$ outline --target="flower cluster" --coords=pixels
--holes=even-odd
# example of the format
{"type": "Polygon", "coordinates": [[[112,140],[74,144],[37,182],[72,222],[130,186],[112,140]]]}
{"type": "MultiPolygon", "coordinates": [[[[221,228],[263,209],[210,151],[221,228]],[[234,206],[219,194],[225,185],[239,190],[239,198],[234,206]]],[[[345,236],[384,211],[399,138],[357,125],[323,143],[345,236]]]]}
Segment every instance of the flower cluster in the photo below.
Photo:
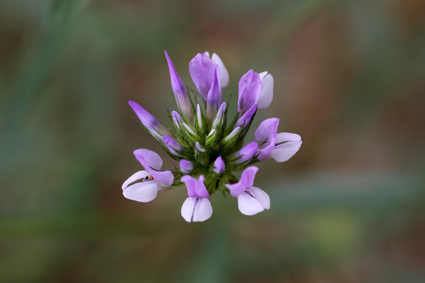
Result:
{"type": "Polygon", "coordinates": [[[253,185],[258,168],[252,164],[271,158],[278,162],[285,162],[298,151],[302,143],[300,135],[285,132],[277,133],[279,118],[271,118],[264,120],[255,131],[255,140],[244,146],[244,139],[258,109],[265,109],[270,105],[273,98],[273,76],[267,72],[257,73],[250,69],[239,81],[239,92],[237,109],[238,113],[232,122],[227,121],[228,104],[222,101],[222,89],[228,85],[229,79],[228,71],[218,55],[209,53],[197,54],[189,63],[190,75],[200,95],[199,101],[183,83],[176,71],[172,62],[167,53],[165,53],[169,68],[172,88],[176,100],[177,110],[168,113],[174,129],[167,128],[137,103],[133,101],[128,102],[142,123],[142,127],[154,137],[165,151],[175,160],[179,162],[179,169],[161,171],[163,162],[159,154],[147,149],[134,150],[134,155],[145,169],[134,174],[124,182],[122,188],[124,197],[141,202],[149,202],[156,198],[158,191],[183,185],[187,187],[188,196],[181,208],[182,217],[188,222],[204,221],[210,218],[213,211],[209,196],[220,190],[225,196],[228,192],[233,197],[237,198],[239,211],[246,215],[253,215],[270,208],[270,199],[266,192],[253,185]],[[231,172],[243,170],[239,181],[231,172]]]}

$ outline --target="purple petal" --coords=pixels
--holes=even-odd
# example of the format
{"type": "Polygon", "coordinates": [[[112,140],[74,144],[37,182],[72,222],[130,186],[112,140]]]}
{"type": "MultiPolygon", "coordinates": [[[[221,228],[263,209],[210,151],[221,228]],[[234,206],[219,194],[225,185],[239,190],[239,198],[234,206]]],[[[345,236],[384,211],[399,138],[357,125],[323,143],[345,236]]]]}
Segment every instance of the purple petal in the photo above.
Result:
{"type": "Polygon", "coordinates": [[[189,63],[189,68],[190,74],[195,85],[205,101],[207,100],[207,96],[211,86],[215,69],[219,68],[217,64],[209,58],[208,54],[202,54],[198,53],[189,63]]]}
{"type": "Polygon", "coordinates": [[[250,109],[253,105],[257,103],[260,94],[262,89],[261,81],[259,75],[251,70],[250,70],[240,79],[239,86],[238,108],[238,112],[244,113],[250,109]]]}
{"type": "Polygon", "coordinates": [[[257,109],[257,104],[255,104],[251,106],[251,108],[242,115],[243,116],[239,118],[235,126],[236,127],[242,126],[245,127],[251,121],[254,114],[256,113],[257,109]]]}
{"type": "Polygon", "coordinates": [[[124,197],[128,199],[144,203],[149,202],[156,198],[157,196],[158,191],[160,187],[158,182],[157,182],[153,180],[151,181],[143,182],[134,184],[126,188],[123,192],[124,197]]]}
{"type": "Polygon", "coordinates": [[[213,170],[214,172],[219,174],[224,172],[225,168],[225,164],[224,161],[223,161],[221,156],[219,156],[214,163],[214,167],[213,170]]]}
{"type": "Polygon", "coordinates": [[[226,102],[223,102],[220,107],[217,113],[216,117],[213,122],[212,127],[212,129],[216,129],[219,124],[220,124],[223,119],[224,114],[226,109],[226,102]]]}
{"type": "Polygon", "coordinates": [[[226,184],[226,187],[230,190],[232,197],[236,197],[240,195],[253,186],[254,181],[257,170],[258,172],[258,167],[254,166],[251,166],[244,170],[239,181],[240,182],[238,182],[234,184],[226,184]]]}
{"type": "Polygon", "coordinates": [[[241,213],[249,216],[254,215],[260,212],[264,211],[265,208],[263,206],[257,199],[253,197],[249,194],[245,192],[238,196],[238,207],[241,213]]]}
{"type": "Polygon", "coordinates": [[[183,123],[183,120],[179,113],[175,111],[172,111],[172,116],[174,124],[178,127],[176,128],[180,128],[180,124],[183,123]]]}
{"type": "Polygon", "coordinates": [[[184,159],[180,160],[180,169],[185,173],[189,173],[193,170],[194,166],[192,162],[191,162],[187,160],[184,159]]]}
{"type": "Polygon", "coordinates": [[[190,120],[192,120],[192,109],[190,101],[184,85],[182,81],[177,73],[171,60],[166,51],[164,50],[166,58],[168,63],[171,81],[172,88],[175,95],[176,101],[178,106],[181,110],[184,116],[190,120]]]}
{"type": "Polygon", "coordinates": [[[146,171],[142,170],[143,171],[139,171],[130,176],[123,184],[122,186],[122,190],[124,190],[132,183],[138,180],[142,180],[150,174],[146,171]]]}
{"type": "Polygon", "coordinates": [[[219,83],[218,78],[217,69],[216,67],[214,74],[212,84],[207,97],[207,117],[209,121],[212,121],[217,112],[217,111],[219,107],[222,102],[222,90],[219,83]]]}
{"type": "Polygon", "coordinates": [[[204,176],[200,175],[198,180],[188,175],[186,175],[181,178],[182,183],[183,182],[184,182],[187,188],[188,194],[189,197],[193,197],[198,196],[204,198],[210,198],[210,196],[204,184],[204,176]]]}
{"type": "Polygon", "coordinates": [[[258,108],[263,110],[264,109],[268,108],[271,103],[273,99],[273,94],[274,80],[272,75],[271,74],[267,74],[267,72],[264,72],[259,74],[262,84],[262,90],[258,100],[258,108]]]}
{"type": "Polygon", "coordinates": [[[277,128],[279,123],[279,118],[270,118],[265,120],[260,124],[255,133],[255,139],[260,145],[258,149],[258,160],[262,161],[268,158],[274,148],[276,139],[277,132],[277,128]]]}
{"type": "Polygon", "coordinates": [[[139,149],[134,151],[135,156],[145,169],[156,181],[160,182],[164,186],[168,187],[172,185],[174,178],[174,176],[171,171],[167,170],[168,171],[156,171],[161,168],[162,164],[162,160],[159,155],[152,151],[145,149],[139,149]]]}
{"type": "Polygon", "coordinates": [[[150,131],[157,137],[161,137],[161,135],[167,135],[172,136],[174,135],[153,116],[149,113],[142,107],[140,105],[133,101],[129,101],[129,103],[133,110],[136,114],[144,126],[150,131]]]}
{"type": "Polygon", "coordinates": [[[224,64],[219,56],[215,53],[213,53],[211,58],[219,67],[221,75],[220,78],[220,84],[222,88],[228,87],[227,86],[229,82],[229,74],[224,64]]]}
{"type": "Polygon", "coordinates": [[[301,138],[299,135],[291,133],[284,133],[286,132],[277,134],[276,143],[275,147],[274,148],[271,153],[271,157],[276,161],[279,162],[283,162],[289,160],[299,149],[302,143],[301,138]]]}
{"type": "Polygon", "coordinates": [[[205,198],[198,198],[198,200],[196,204],[195,204],[192,221],[195,222],[202,222],[210,218],[213,212],[213,210],[210,202],[209,199],[205,198]]]}
{"type": "Polygon", "coordinates": [[[242,156],[237,160],[237,163],[243,163],[253,158],[258,148],[258,146],[257,142],[253,141],[247,145],[239,151],[236,154],[237,158],[238,156],[242,156]]]}
{"type": "Polygon", "coordinates": [[[171,137],[169,136],[164,135],[162,138],[162,140],[171,153],[178,156],[180,155],[179,153],[183,151],[184,148],[176,141],[171,137]]]}

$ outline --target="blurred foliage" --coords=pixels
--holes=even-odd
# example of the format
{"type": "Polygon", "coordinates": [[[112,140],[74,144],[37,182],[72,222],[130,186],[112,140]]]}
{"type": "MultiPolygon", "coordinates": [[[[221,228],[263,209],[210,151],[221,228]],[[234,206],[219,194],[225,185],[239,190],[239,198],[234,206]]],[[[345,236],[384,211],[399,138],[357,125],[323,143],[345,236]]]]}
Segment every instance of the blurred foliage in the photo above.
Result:
{"type": "MultiPolygon", "coordinates": [[[[291,0],[146,1],[130,0],[2,0],[0,4],[0,266],[0,282],[283,282],[287,283],[356,282],[425,282],[425,175],[425,2],[420,0],[375,0],[371,1],[291,0]],[[280,164],[269,161],[261,165],[255,184],[269,193],[272,203],[270,210],[253,217],[240,215],[234,198],[217,195],[212,196],[214,214],[208,222],[188,224],[180,217],[180,207],[186,196],[185,188],[160,193],[156,200],[147,204],[132,202],[122,197],[120,186],[128,176],[142,168],[132,155],[132,150],[143,147],[160,152],[160,146],[134,123],[135,116],[126,102],[131,99],[140,103],[160,120],[167,121],[166,107],[173,110],[167,65],[163,53],[164,48],[168,51],[182,79],[192,87],[187,65],[194,54],[207,50],[218,53],[229,69],[231,81],[224,94],[226,100],[232,95],[231,107],[235,107],[238,79],[250,68],[259,71],[268,70],[275,77],[275,99],[270,108],[258,113],[253,129],[266,117],[280,117],[279,130],[299,133],[304,141],[300,151],[290,161],[280,164]]],[[[173,167],[172,161],[163,155],[166,167],[173,167]]]]}

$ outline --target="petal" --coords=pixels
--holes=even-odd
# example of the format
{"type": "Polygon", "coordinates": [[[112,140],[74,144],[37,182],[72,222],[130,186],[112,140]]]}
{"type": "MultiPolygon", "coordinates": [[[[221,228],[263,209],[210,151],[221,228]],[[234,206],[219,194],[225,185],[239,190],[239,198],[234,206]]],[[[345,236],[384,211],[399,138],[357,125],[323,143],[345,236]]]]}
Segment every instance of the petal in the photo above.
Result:
{"type": "Polygon", "coordinates": [[[139,171],[130,176],[123,184],[122,186],[122,190],[124,190],[132,183],[138,180],[142,179],[142,180],[150,174],[146,171],[142,170],[143,171],[139,171]]]}
{"type": "Polygon", "coordinates": [[[221,156],[219,156],[214,163],[214,167],[213,170],[214,172],[219,174],[224,172],[225,168],[225,164],[221,156]]]}
{"type": "Polygon", "coordinates": [[[255,198],[265,209],[269,210],[270,208],[270,198],[268,194],[259,188],[257,187],[252,187],[246,191],[252,194],[251,195],[255,197],[255,198]]]}
{"type": "Polygon", "coordinates": [[[273,99],[273,95],[274,81],[273,76],[269,74],[262,79],[262,90],[258,100],[258,108],[263,110],[270,106],[271,103],[273,99]]]}
{"type": "Polygon", "coordinates": [[[203,175],[200,175],[198,180],[191,176],[187,175],[186,175],[181,178],[182,183],[183,182],[184,182],[187,188],[188,194],[189,197],[193,197],[198,196],[204,198],[210,198],[210,196],[205,186],[204,181],[205,179],[203,175]]]}
{"type": "Polygon", "coordinates": [[[222,120],[223,122],[223,118],[226,108],[226,102],[223,102],[220,106],[216,116],[214,120],[212,125],[212,129],[216,129],[218,125],[221,125],[222,120]]]}
{"type": "Polygon", "coordinates": [[[283,133],[278,133],[276,137],[276,144],[277,144],[290,141],[301,141],[301,136],[297,134],[285,132],[281,132],[283,133]]]}
{"type": "Polygon", "coordinates": [[[191,162],[187,160],[183,159],[181,160],[180,161],[180,166],[181,170],[185,173],[188,173],[193,170],[194,166],[192,162],[191,162]]]}
{"type": "Polygon", "coordinates": [[[172,111],[172,116],[174,124],[178,127],[176,128],[180,128],[180,124],[184,121],[183,120],[179,113],[175,111],[172,111]]]}
{"type": "Polygon", "coordinates": [[[240,132],[241,128],[242,127],[235,127],[237,128],[233,128],[235,129],[223,139],[223,143],[224,142],[228,141],[233,138],[240,132]]]}
{"type": "Polygon", "coordinates": [[[260,80],[263,81],[263,80],[266,76],[268,73],[269,72],[266,71],[259,73],[260,80]]]}
{"type": "Polygon", "coordinates": [[[163,162],[161,158],[156,152],[146,149],[138,149],[133,152],[135,156],[139,161],[140,163],[140,158],[143,158],[148,166],[156,170],[160,170],[162,166],[163,162]]]}
{"type": "Polygon", "coordinates": [[[178,154],[184,150],[183,146],[181,145],[171,137],[169,136],[164,135],[162,138],[162,140],[171,153],[175,155],[180,156],[180,154],[178,154]]]}
{"type": "Polygon", "coordinates": [[[239,151],[236,154],[237,158],[239,156],[241,157],[235,162],[239,163],[243,163],[246,161],[251,160],[254,156],[258,148],[258,146],[257,142],[253,141],[247,145],[239,151]]]}
{"type": "Polygon", "coordinates": [[[252,69],[240,78],[239,86],[238,107],[238,112],[244,113],[250,109],[253,105],[257,103],[262,87],[260,78],[258,73],[255,73],[252,69]]]}
{"type": "Polygon", "coordinates": [[[259,126],[255,132],[255,139],[260,145],[258,149],[259,154],[257,158],[262,161],[268,158],[274,148],[277,134],[277,129],[279,122],[279,118],[270,118],[263,121],[259,126]]]}
{"type": "Polygon", "coordinates": [[[196,202],[197,197],[188,197],[183,204],[181,210],[181,214],[184,219],[188,222],[191,222],[192,220],[194,210],[196,202]]]}
{"type": "Polygon", "coordinates": [[[139,183],[134,184],[126,188],[123,192],[124,197],[128,199],[140,202],[149,202],[156,198],[159,188],[159,186],[158,182],[154,181],[150,181],[139,183]]]}
{"type": "Polygon", "coordinates": [[[240,180],[237,183],[233,184],[226,184],[226,187],[230,190],[231,196],[236,197],[244,193],[247,189],[252,187],[253,185],[256,173],[258,171],[258,167],[254,166],[252,166],[247,168],[242,172],[240,180]]]}
{"type": "Polygon", "coordinates": [[[193,213],[193,222],[202,222],[210,218],[213,212],[213,210],[210,202],[209,199],[205,198],[197,198],[199,199],[195,205],[195,207],[193,213]]]}
{"type": "Polygon", "coordinates": [[[218,81],[217,74],[217,69],[215,69],[214,75],[211,87],[208,93],[207,100],[207,117],[209,121],[212,121],[217,112],[217,111],[219,107],[222,102],[222,90],[218,81]]]}
{"type": "Polygon", "coordinates": [[[272,151],[270,156],[277,162],[284,162],[288,160],[297,153],[297,152],[300,148],[302,141],[290,141],[274,147],[272,151]]]}
{"type": "Polygon", "coordinates": [[[257,104],[255,104],[244,113],[241,118],[239,118],[235,126],[235,127],[244,126],[244,127],[250,123],[253,117],[257,110],[257,104]]]}
{"type": "Polygon", "coordinates": [[[211,58],[219,67],[221,75],[220,78],[220,82],[221,88],[226,88],[229,82],[229,74],[224,64],[219,56],[215,53],[214,52],[211,58]]]}
{"type": "Polygon", "coordinates": [[[251,216],[263,211],[264,209],[263,205],[256,199],[246,193],[243,193],[237,197],[238,199],[238,207],[241,213],[245,215],[251,216]]]}
{"type": "Polygon", "coordinates": [[[196,142],[195,147],[198,151],[202,152],[206,152],[205,148],[202,147],[199,142],[196,142]]]}
{"type": "Polygon", "coordinates": [[[189,63],[189,68],[190,74],[195,85],[205,101],[207,100],[207,96],[211,86],[215,69],[219,67],[215,62],[211,60],[207,54],[202,54],[198,53],[189,63]]]}

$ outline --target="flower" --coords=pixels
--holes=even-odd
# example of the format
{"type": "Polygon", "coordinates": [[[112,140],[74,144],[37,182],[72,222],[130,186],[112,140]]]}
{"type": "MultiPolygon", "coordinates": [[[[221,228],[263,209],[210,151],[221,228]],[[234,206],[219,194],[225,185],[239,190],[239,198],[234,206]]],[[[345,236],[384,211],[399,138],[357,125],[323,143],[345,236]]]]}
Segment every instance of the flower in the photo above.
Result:
{"type": "Polygon", "coordinates": [[[278,134],[279,118],[268,118],[261,122],[255,132],[255,141],[250,141],[245,146],[245,139],[258,109],[265,109],[270,105],[273,98],[274,78],[267,72],[257,73],[250,69],[239,81],[239,96],[237,102],[238,113],[233,121],[226,121],[229,103],[223,102],[222,89],[228,84],[229,75],[222,61],[215,53],[210,57],[208,52],[198,54],[189,62],[189,72],[196,87],[203,99],[199,101],[194,99],[192,91],[184,85],[167,53],[165,53],[170,73],[171,84],[178,109],[168,114],[172,125],[171,130],[162,124],[153,116],[134,101],[129,101],[130,105],[142,123],[142,127],[154,137],[169,156],[177,162],[180,168],[172,170],[161,171],[162,161],[158,154],[147,149],[137,149],[134,154],[144,168],[125,181],[122,187],[124,196],[129,199],[141,202],[148,202],[155,199],[159,190],[186,187],[188,196],[181,207],[181,216],[188,222],[201,222],[210,218],[213,211],[209,197],[217,191],[237,198],[239,210],[246,215],[253,215],[270,208],[270,199],[267,193],[253,186],[258,167],[252,165],[272,158],[278,162],[285,162],[298,151],[302,143],[301,137],[296,134],[283,132],[278,134]],[[232,171],[243,171],[239,179],[233,175],[232,171]]]}
{"type": "Polygon", "coordinates": [[[204,184],[204,175],[199,176],[198,180],[190,176],[186,175],[181,178],[181,179],[186,185],[189,197],[186,199],[182,206],[181,213],[183,218],[188,222],[201,222],[206,220],[210,218],[212,214],[213,210],[211,204],[209,200],[210,196],[204,184]]]}
{"type": "Polygon", "coordinates": [[[173,182],[174,177],[171,171],[160,171],[163,162],[160,156],[156,153],[147,149],[139,149],[133,152],[134,154],[139,161],[146,170],[138,171],[128,178],[122,185],[123,194],[127,199],[143,202],[149,202],[156,198],[158,191],[170,186],[173,182]],[[139,180],[141,182],[134,183],[139,180]]]}
{"type": "Polygon", "coordinates": [[[230,192],[232,196],[238,198],[238,207],[240,212],[246,215],[254,215],[265,210],[266,209],[270,209],[270,199],[268,195],[262,190],[256,187],[253,187],[253,185],[256,173],[258,171],[258,167],[252,166],[244,170],[239,181],[234,184],[228,184],[226,185],[230,192]]]}

